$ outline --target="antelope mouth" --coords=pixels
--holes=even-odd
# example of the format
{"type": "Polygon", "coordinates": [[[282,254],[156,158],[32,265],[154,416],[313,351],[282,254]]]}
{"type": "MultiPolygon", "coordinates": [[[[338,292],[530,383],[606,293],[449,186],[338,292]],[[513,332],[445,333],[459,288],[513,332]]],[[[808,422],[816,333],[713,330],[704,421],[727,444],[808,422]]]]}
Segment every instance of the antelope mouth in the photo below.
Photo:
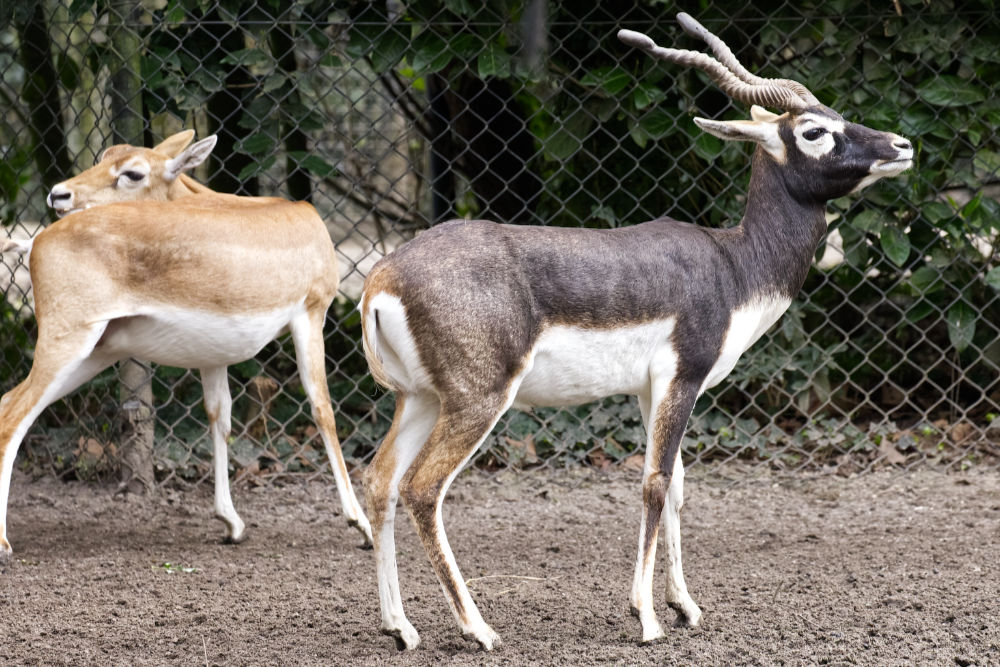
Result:
{"type": "Polygon", "coordinates": [[[68,209],[64,209],[54,208],[55,213],[60,219],[65,217],[71,214],[85,210],[91,208],[92,204],[87,204],[81,207],[76,207],[68,209]]]}
{"type": "Polygon", "coordinates": [[[908,169],[913,165],[913,158],[905,157],[891,160],[886,160],[878,163],[871,169],[872,173],[887,172],[899,173],[908,169]]]}

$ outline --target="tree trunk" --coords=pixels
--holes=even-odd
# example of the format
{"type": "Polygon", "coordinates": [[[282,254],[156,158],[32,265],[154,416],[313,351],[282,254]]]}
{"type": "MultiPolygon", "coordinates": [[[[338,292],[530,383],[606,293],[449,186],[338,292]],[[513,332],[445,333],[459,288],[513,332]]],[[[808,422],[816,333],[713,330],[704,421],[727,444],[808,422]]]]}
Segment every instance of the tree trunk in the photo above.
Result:
{"type": "Polygon", "coordinates": [[[46,21],[44,2],[36,2],[26,20],[17,26],[20,48],[21,63],[26,73],[22,94],[25,105],[30,111],[30,130],[35,145],[34,154],[36,164],[46,190],[67,177],[71,168],[61,116],[61,103],[59,93],[59,81],[52,57],[52,42],[46,21]]]}
{"type": "MultiPolygon", "coordinates": [[[[142,44],[138,34],[140,3],[136,0],[113,0],[109,27],[111,44],[119,62],[112,66],[108,92],[111,104],[111,128],[115,143],[143,144],[144,125],[140,72],[142,44]]],[[[153,449],[153,418],[152,369],[148,363],[130,359],[120,363],[119,373],[122,416],[120,454],[121,467],[119,492],[148,493],[154,489],[153,449]]]]}
{"type": "MultiPolygon", "coordinates": [[[[308,172],[300,166],[300,158],[294,157],[294,153],[306,153],[308,149],[307,136],[293,119],[289,119],[287,115],[282,114],[279,125],[281,137],[284,138],[286,153],[286,185],[289,197],[296,201],[312,201],[312,181],[308,172]]],[[[283,72],[288,75],[293,74],[297,69],[292,32],[294,23],[289,22],[277,23],[270,36],[272,52],[283,72]]],[[[293,88],[287,100],[296,105],[300,100],[299,92],[293,88]]]]}
{"type": "Polygon", "coordinates": [[[484,80],[464,72],[447,95],[455,141],[455,157],[478,200],[482,217],[508,223],[529,224],[542,222],[535,218],[535,203],[542,190],[542,182],[530,167],[537,151],[525,114],[510,85],[506,80],[491,77],[484,80]]]}
{"type": "MultiPolygon", "coordinates": [[[[244,153],[237,152],[236,147],[240,140],[254,132],[238,126],[243,110],[248,107],[256,90],[256,80],[244,65],[226,65],[222,75],[224,83],[223,88],[209,97],[205,104],[206,114],[212,133],[217,134],[217,142],[211,157],[211,173],[208,185],[214,190],[225,193],[255,196],[260,192],[257,176],[240,179],[239,174],[247,167],[254,163],[255,158],[244,153]]],[[[203,62],[218,62],[228,55],[245,48],[243,33],[236,27],[221,18],[217,10],[212,10],[202,17],[190,34],[190,48],[203,62]]]]}
{"type": "Polygon", "coordinates": [[[450,133],[450,114],[447,99],[447,85],[439,74],[431,74],[426,77],[429,103],[425,113],[431,136],[427,137],[429,148],[429,166],[431,197],[432,223],[436,224],[454,217],[455,187],[452,159],[454,153],[450,133]]]}

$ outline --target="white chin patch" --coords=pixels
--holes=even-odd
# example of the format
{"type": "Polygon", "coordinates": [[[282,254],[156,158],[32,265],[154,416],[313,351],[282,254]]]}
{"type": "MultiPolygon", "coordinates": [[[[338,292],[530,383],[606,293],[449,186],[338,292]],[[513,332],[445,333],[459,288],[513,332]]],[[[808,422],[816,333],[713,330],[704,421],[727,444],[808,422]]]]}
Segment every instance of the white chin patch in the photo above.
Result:
{"type": "Polygon", "coordinates": [[[912,161],[907,159],[879,162],[872,166],[868,175],[850,192],[854,193],[863,189],[881,179],[898,175],[912,166],[912,161]]]}
{"type": "Polygon", "coordinates": [[[88,204],[82,207],[76,207],[71,209],[67,209],[63,210],[55,209],[55,211],[58,217],[61,218],[65,217],[73,213],[88,209],[92,206],[92,204],[88,204]]]}

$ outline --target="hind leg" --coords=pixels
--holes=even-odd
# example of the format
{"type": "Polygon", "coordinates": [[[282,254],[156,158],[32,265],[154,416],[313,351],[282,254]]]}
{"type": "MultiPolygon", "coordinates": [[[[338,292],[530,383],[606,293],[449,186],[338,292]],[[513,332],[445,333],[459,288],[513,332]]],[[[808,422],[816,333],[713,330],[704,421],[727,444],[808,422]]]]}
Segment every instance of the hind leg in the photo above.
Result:
{"type": "Polygon", "coordinates": [[[483,649],[490,650],[499,644],[500,638],[484,621],[467,588],[449,544],[443,524],[441,510],[444,497],[454,478],[483,442],[511,402],[504,397],[484,395],[478,398],[474,405],[449,408],[444,402],[440,414],[424,446],[402,480],[400,492],[433,567],[444,590],[450,607],[464,635],[475,639],[483,649]]]}
{"type": "Polygon", "coordinates": [[[399,391],[396,395],[396,408],[391,428],[365,473],[365,486],[368,510],[372,519],[382,632],[395,638],[399,648],[414,649],[419,643],[419,636],[404,614],[399,587],[394,536],[394,524],[401,480],[427,439],[438,417],[439,403],[433,394],[405,394],[399,391]]]}
{"type": "Polygon", "coordinates": [[[45,329],[41,329],[31,370],[25,380],[0,398],[0,564],[9,560],[12,552],[6,533],[6,515],[10,484],[15,460],[20,443],[31,425],[44,408],[73,390],[113,363],[115,359],[91,355],[107,324],[101,323],[55,340],[46,336],[45,329]]]}
{"type": "Polygon", "coordinates": [[[350,525],[355,527],[363,534],[366,546],[372,545],[372,530],[368,520],[360,506],[353,489],[336,432],[336,425],[327,383],[323,329],[326,309],[316,309],[295,318],[290,324],[300,376],[309,399],[314,417],[333,471],[342,509],[350,525]]]}
{"type": "Polygon", "coordinates": [[[204,405],[209,421],[209,427],[213,445],[213,456],[215,497],[214,508],[215,514],[226,526],[225,543],[239,543],[246,539],[245,524],[236,511],[231,496],[228,466],[228,440],[231,430],[232,399],[228,383],[228,371],[226,366],[200,369],[204,392],[204,405]]]}

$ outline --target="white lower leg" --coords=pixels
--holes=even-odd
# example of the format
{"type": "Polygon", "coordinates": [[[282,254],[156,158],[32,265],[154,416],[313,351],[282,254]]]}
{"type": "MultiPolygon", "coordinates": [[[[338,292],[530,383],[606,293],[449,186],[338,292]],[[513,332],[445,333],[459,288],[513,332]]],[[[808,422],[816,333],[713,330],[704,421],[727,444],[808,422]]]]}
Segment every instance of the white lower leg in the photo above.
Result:
{"type": "Polygon", "coordinates": [[[358,501],[351,482],[336,433],[335,421],[327,384],[322,328],[325,310],[321,312],[303,313],[295,317],[289,325],[295,347],[297,364],[301,380],[307,395],[330,462],[343,512],[349,524],[356,527],[364,536],[366,545],[371,545],[373,541],[371,526],[358,501]]]}
{"type": "Polygon", "coordinates": [[[442,588],[463,634],[476,640],[484,650],[489,651],[500,645],[501,641],[499,636],[484,620],[470,594],[458,567],[444,531],[441,510],[442,501],[451,480],[449,479],[439,497],[436,509],[435,518],[438,553],[442,554],[448,570],[448,577],[464,613],[460,613],[453,602],[447,586],[442,581],[442,588]]]}
{"type": "Polygon", "coordinates": [[[349,525],[357,527],[364,537],[366,545],[371,545],[373,541],[372,528],[358,501],[350,479],[339,443],[333,443],[325,431],[321,431],[322,439],[334,473],[335,483],[343,512],[348,521],[349,525]]]}
{"type": "Polygon", "coordinates": [[[374,544],[377,568],[377,575],[381,617],[381,627],[382,631],[395,637],[402,643],[401,648],[410,649],[416,648],[420,641],[418,633],[405,616],[399,590],[397,566],[395,556],[394,527],[397,499],[393,497],[386,512],[385,517],[374,544]]]}
{"type": "MultiPolygon", "coordinates": [[[[10,484],[17,452],[21,441],[33,421],[41,410],[39,409],[28,414],[15,428],[12,435],[5,444],[2,461],[0,461],[0,499],[0,565],[10,559],[12,550],[7,539],[6,518],[10,484]]],[[[5,418],[2,408],[0,408],[0,420],[5,418]]]]}
{"type": "Polygon", "coordinates": [[[657,618],[654,605],[653,586],[653,578],[658,535],[658,526],[655,522],[651,527],[648,518],[648,511],[644,503],[639,535],[639,545],[630,600],[632,613],[640,620],[642,628],[642,642],[648,642],[664,637],[665,633],[657,618]],[[652,529],[653,535],[647,535],[647,529],[652,529]]]}
{"type": "Polygon", "coordinates": [[[228,383],[227,367],[201,369],[204,392],[204,402],[210,425],[209,429],[213,444],[213,457],[215,494],[214,509],[215,514],[226,526],[226,542],[236,543],[243,541],[246,537],[245,524],[236,511],[231,496],[228,466],[228,438],[231,431],[231,411],[232,403],[228,383]]]}
{"type": "MultiPolygon", "coordinates": [[[[651,525],[649,521],[647,504],[643,501],[637,556],[630,599],[632,613],[639,619],[642,627],[642,641],[647,642],[662,638],[665,633],[657,618],[654,605],[653,586],[659,522],[655,522],[651,525]],[[652,535],[647,534],[649,530],[653,531],[652,535]]],[[[643,479],[644,490],[650,479],[654,466],[652,459],[653,446],[651,437],[648,437],[643,479]]],[[[638,399],[641,414],[648,433],[650,432],[651,397],[640,395],[638,399]]]]}
{"type": "Polygon", "coordinates": [[[392,442],[383,443],[383,447],[392,447],[384,459],[381,450],[372,465],[391,461],[392,469],[386,492],[384,515],[375,535],[374,544],[381,615],[382,631],[396,638],[404,649],[412,650],[417,647],[420,641],[418,633],[405,616],[400,594],[394,537],[394,525],[399,496],[400,481],[426,440],[437,418],[440,406],[434,396],[417,394],[407,395],[397,394],[397,401],[403,401],[403,410],[392,442]]]}
{"type": "Polygon", "coordinates": [[[69,393],[111,364],[115,359],[89,357],[95,345],[107,325],[100,322],[81,334],[77,357],[72,359],[54,359],[49,355],[47,340],[41,337],[36,347],[34,364],[28,378],[0,398],[0,438],[6,441],[0,442],[2,457],[0,461],[0,564],[10,559],[12,551],[8,541],[6,517],[10,486],[16,455],[23,438],[34,421],[48,405],[69,393]],[[47,382],[40,381],[38,376],[47,377],[46,371],[38,372],[38,365],[47,364],[56,369],[47,382]]]}
{"type": "Polygon", "coordinates": [[[680,622],[691,627],[697,626],[700,621],[702,613],[688,593],[683,575],[682,566],[680,534],[680,511],[683,505],[683,490],[684,470],[679,452],[674,465],[664,513],[664,530],[666,561],[666,602],[678,613],[680,622]]]}

